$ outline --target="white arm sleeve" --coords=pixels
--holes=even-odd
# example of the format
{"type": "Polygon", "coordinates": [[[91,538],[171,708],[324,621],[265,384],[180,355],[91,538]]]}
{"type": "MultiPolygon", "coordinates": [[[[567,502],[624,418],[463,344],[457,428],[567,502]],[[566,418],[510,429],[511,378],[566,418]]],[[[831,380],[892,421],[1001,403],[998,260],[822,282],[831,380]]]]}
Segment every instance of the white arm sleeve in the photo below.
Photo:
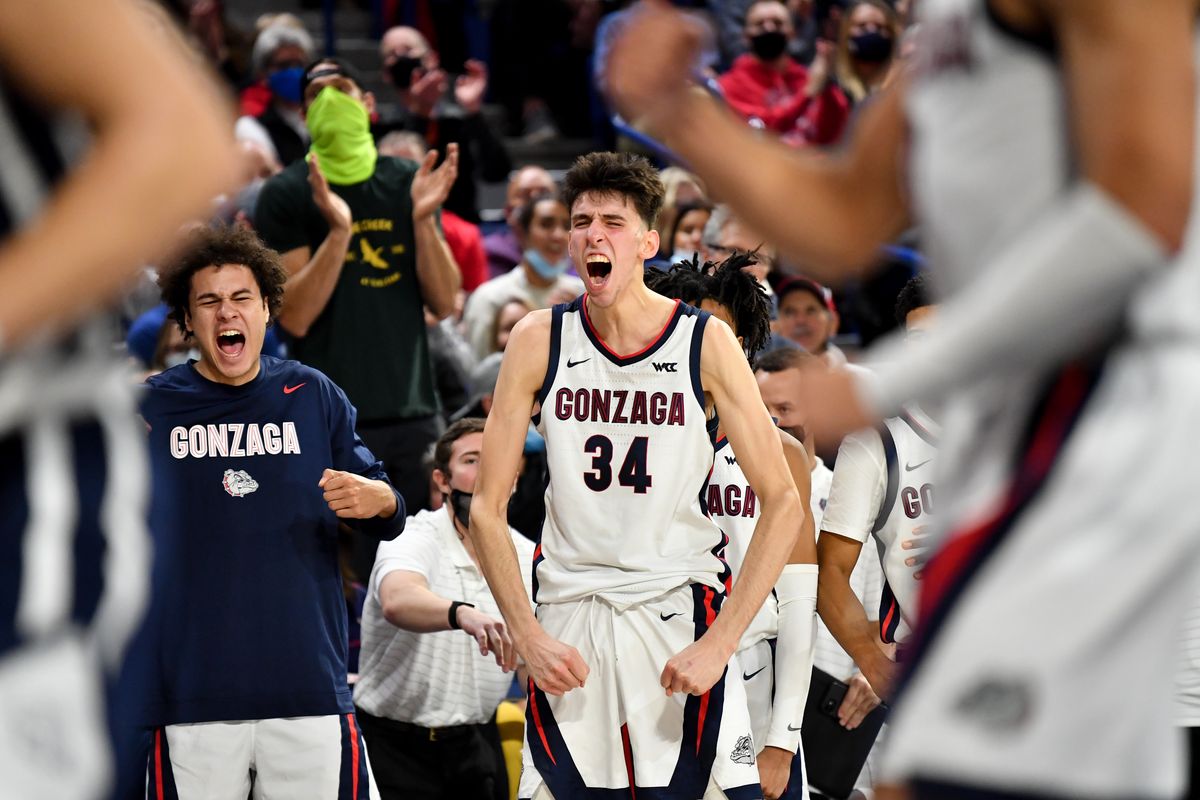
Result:
{"type": "Polygon", "coordinates": [[[879,417],[896,416],[902,402],[937,399],[954,386],[968,384],[984,376],[1049,366],[1098,343],[1121,320],[1130,292],[1150,274],[1170,261],[1160,242],[1132,215],[1095,185],[1083,182],[1068,192],[1056,208],[1000,255],[975,282],[941,308],[936,324],[920,341],[905,347],[903,339],[894,336],[873,351],[871,359],[876,374],[858,377],[860,396],[879,417]]]}
{"type": "Polygon", "coordinates": [[[816,628],[816,613],[815,608],[819,567],[814,564],[790,564],[785,566],[776,586],[779,611],[779,627],[775,667],[775,692],[770,723],[764,744],[796,753],[800,740],[800,732],[811,679],[816,628]]]}

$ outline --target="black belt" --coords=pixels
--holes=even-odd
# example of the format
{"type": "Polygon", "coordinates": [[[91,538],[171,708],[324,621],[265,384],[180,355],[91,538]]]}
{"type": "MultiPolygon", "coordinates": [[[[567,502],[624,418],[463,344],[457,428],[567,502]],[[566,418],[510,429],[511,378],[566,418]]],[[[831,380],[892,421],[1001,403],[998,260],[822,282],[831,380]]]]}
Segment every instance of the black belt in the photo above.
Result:
{"type": "Polygon", "coordinates": [[[457,725],[438,727],[426,727],[393,719],[375,716],[365,712],[360,708],[356,708],[357,715],[366,719],[380,728],[411,738],[431,742],[456,740],[470,735],[484,728],[491,723],[457,725]]]}

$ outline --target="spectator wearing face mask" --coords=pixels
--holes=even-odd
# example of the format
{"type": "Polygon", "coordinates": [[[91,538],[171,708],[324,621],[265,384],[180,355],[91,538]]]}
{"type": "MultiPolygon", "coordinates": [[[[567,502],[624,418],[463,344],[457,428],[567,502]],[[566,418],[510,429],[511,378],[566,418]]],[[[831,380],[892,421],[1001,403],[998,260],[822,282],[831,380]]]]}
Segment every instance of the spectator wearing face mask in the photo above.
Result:
{"type": "Polygon", "coordinates": [[[843,130],[850,106],[839,88],[820,74],[813,75],[788,54],[787,49],[794,32],[792,18],[786,6],[778,0],[758,0],[747,9],[743,32],[751,51],[736,58],[729,71],[720,76],[718,80],[727,102],[735,111],[754,125],[779,134],[792,134],[796,144],[826,144],[835,141],[843,130]]]}
{"type": "Polygon", "coordinates": [[[271,93],[271,102],[259,115],[240,117],[235,126],[235,138],[255,143],[280,165],[285,166],[304,156],[308,149],[310,139],[301,108],[301,85],[305,65],[312,61],[313,43],[308,33],[289,24],[278,23],[264,29],[257,38],[252,53],[252,62],[255,73],[266,81],[271,93]]]}
{"type": "Polygon", "coordinates": [[[467,338],[479,359],[492,352],[496,315],[501,306],[513,298],[524,300],[536,310],[572,299],[584,291],[583,283],[577,276],[566,274],[571,263],[567,250],[569,227],[569,212],[562,199],[550,194],[542,194],[531,199],[516,215],[516,233],[523,252],[521,260],[514,270],[484,283],[468,298],[463,317],[467,338]]]}
{"type": "Polygon", "coordinates": [[[836,76],[838,82],[854,104],[858,104],[883,86],[886,82],[897,53],[897,44],[902,33],[898,16],[890,6],[879,0],[858,0],[850,5],[842,21],[836,57],[836,76]]]}
{"type": "Polygon", "coordinates": [[[395,130],[411,131],[423,137],[428,146],[445,154],[449,143],[458,143],[460,150],[459,175],[444,206],[471,223],[479,223],[476,183],[478,179],[493,182],[503,181],[511,169],[511,161],[500,138],[480,113],[488,86],[488,69],[481,61],[469,60],[463,65],[463,75],[453,75],[441,66],[438,54],[418,30],[398,25],[388,30],[380,41],[380,55],[383,67],[383,80],[396,90],[391,99],[395,104],[381,107],[379,117],[372,127],[376,139],[395,130]]]}

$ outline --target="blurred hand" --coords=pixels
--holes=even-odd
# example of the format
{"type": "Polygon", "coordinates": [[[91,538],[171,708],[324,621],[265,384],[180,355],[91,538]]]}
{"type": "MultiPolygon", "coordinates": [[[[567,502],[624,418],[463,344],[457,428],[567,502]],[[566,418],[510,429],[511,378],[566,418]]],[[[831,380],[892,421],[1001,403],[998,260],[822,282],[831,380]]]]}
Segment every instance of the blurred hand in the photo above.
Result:
{"type": "Polygon", "coordinates": [[[758,754],[757,761],[764,800],[777,800],[786,791],[790,775],[792,761],[795,755],[789,751],[771,746],[767,746],[758,754]]]}
{"type": "Polygon", "coordinates": [[[657,120],[669,120],[675,103],[683,97],[690,83],[690,74],[702,41],[703,32],[697,21],[677,11],[666,0],[644,0],[637,7],[630,19],[623,25],[612,46],[605,72],[611,102],[624,118],[635,124],[646,124],[653,130],[657,120]]]}
{"type": "Polygon", "coordinates": [[[318,485],[324,492],[323,498],[339,518],[366,519],[396,513],[396,497],[390,486],[386,482],[369,479],[357,474],[326,468],[318,485]]]}
{"type": "Polygon", "coordinates": [[[331,231],[350,232],[352,223],[352,214],[348,205],[344,200],[330,189],[327,181],[320,168],[318,156],[314,153],[310,153],[308,157],[309,166],[308,179],[311,188],[313,201],[328,225],[331,231]]]}
{"type": "Polygon", "coordinates": [[[416,69],[413,73],[413,79],[408,91],[408,103],[410,111],[420,116],[427,118],[431,117],[436,103],[446,91],[448,84],[448,78],[445,72],[439,68],[430,70],[416,69]]]}
{"type": "Polygon", "coordinates": [[[815,96],[821,93],[826,87],[832,74],[835,54],[835,43],[829,40],[818,38],[815,43],[815,53],[814,58],[810,66],[806,91],[809,96],[815,96]]]}
{"type": "Polygon", "coordinates": [[[458,77],[455,82],[455,98],[458,104],[469,114],[479,114],[487,89],[488,83],[488,74],[486,65],[482,62],[475,60],[468,60],[465,65],[466,73],[458,77]]]}
{"type": "Polygon", "coordinates": [[[514,670],[516,666],[516,651],[504,623],[494,619],[470,606],[460,606],[457,610],[458,623],[461,629],[475,639],[480,649],[481,655],[486,656],[490,653],[494,656],[496,664],[506,672],[514,670]]]}
{"type": "Polygon", "coordinates": [[[849,688],[838,710],[839,723],[846,729],[851,730],[855,729],[871,711],[879,705],[881,701],[872,689],[870,684],[861,672],[855,674],[848,682],[849,688]]]}
{"type": "Polygon", "coordinates": [[[867,408],[861,398],[853,373],[845,368],[830,368],[823,364],[814,364],[803,368],[804,375],[797,400],[798,406],[807,410],[807,428],[815,435],[818,448],[836,448],[844,435],[867,427],[879,421],[867,408]]]}
{"type": "Polygon", "coordinates": [[[589,669],[578,651],[546,634],[539,626],[531,636],[520,644],[517,649],[534,684],[545,693],[556,696],[561,696],[572,689],[582,687],[589,673],[589,669]]]}
{"type": "Polygon", "coordinates": [[[411,190],[414,223],[420,221],[432,215],[441,207],[457,177],[458,146],[455,142],[447,146],[447,157],[435,171],[434,167],[439,153],[435,150],[428,151],[412,181],[411,190]]]}

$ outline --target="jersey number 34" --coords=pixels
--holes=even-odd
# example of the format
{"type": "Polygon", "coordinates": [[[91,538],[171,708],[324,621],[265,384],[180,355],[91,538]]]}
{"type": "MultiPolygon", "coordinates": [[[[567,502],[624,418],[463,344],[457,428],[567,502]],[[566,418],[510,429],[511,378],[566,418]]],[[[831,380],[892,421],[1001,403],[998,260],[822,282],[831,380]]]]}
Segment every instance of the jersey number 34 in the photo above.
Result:
{"type": "MultiPolygon", "coordinates": [[[[592,456],[592,469],[583,473],[584,481],[588,488],[598,492],[607,490],[612,482],[612,463],[614,450],[613,443],[608,437],[597,434],[586,440],[584,447],[585,453],[592,456]]],[[[630,487],[638,494],[645,494],[652,484],[652,477],[647,470],[648,437],[640,436],[633,439],[618,472],[618,485],[630,487]]]]}

